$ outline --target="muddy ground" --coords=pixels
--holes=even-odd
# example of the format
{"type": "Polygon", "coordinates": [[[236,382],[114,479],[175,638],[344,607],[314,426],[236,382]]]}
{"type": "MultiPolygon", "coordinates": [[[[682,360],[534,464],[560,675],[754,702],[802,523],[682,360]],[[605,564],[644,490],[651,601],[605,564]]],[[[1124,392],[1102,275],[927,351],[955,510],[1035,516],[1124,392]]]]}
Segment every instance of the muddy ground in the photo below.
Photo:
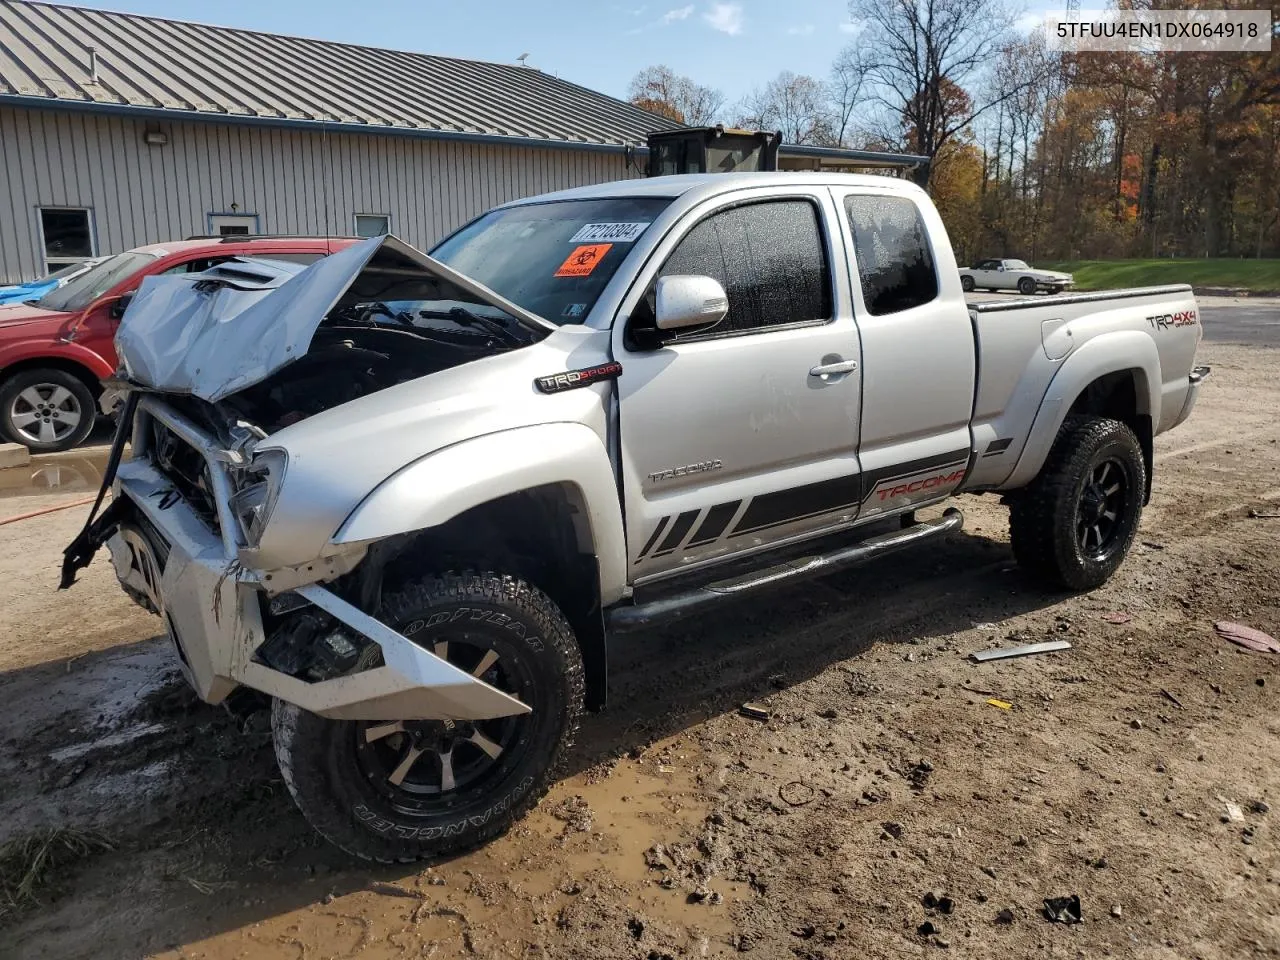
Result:
{"type": "MultiPolygon", "coordinates": [[[[587,721],[567,774],[535,812],[486,849],[428,868],[355,868],[309,833],[276,774],[264,724],[251,721],[243,734],[224,711],[195,702],[178,680],[157,627],[119,593],[104,556],[69,593],[54,593],[59,552],[85,514],[82,507],[0,527],[0,843],[49,825],[99,831],[116,846],[58,867],[40,900],[0,918],[0,956],[18,958],[138,957],[273,958],[523,957],[644,958],[723,956],[849,958],[918,956],[1212,958],[1280,956],[1280,658],[1237,650],[1213,635],[1213,621],[1232,619],[1280,634],[1280,351],[1209,343],[1200,356],[1216,368],[1191,422],[1158,440],[1156,488],[1134,552],[1111,583],[1088,596],[1060,596],[1031,587],[1011,564],[1005,512],[992,498],[964,498],[967,530],[946,543],[615,645],[611,705],[587,721]],[[972,650],[1048,639],[1070,640],[1070,652],[979,666],[965,660],[972,650]],[[1052,925],[1040,914],[1045,897],[1080,895],[1084,922],[1052,925]],[[767,704],[767,722],[738,714],[746,700],[767,704]],[[950,912],[921,904],[930,891],[951,898],[950,912]],[[1225,822],[1228,801],[1238,805],[1244,821],[1225,822]]],[[[0,498],[0,518],[86,495],[69,480],[0,498]]]]}

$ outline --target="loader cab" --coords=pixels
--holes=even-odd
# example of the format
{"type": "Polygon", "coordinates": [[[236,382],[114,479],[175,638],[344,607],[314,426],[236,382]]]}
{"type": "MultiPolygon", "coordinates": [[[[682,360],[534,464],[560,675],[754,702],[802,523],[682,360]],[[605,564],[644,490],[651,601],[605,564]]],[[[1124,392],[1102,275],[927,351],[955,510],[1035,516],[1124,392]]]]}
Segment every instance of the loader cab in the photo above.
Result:
{"type": "Polygon", "coordinates": [[[778,169],[777,159],[782,133],[732,129],[718,125],[713,127],[687,128],[653,133],[648,136],[648,164],[646,173],[649,177],[681,174],[774,171],[778,169]]]}

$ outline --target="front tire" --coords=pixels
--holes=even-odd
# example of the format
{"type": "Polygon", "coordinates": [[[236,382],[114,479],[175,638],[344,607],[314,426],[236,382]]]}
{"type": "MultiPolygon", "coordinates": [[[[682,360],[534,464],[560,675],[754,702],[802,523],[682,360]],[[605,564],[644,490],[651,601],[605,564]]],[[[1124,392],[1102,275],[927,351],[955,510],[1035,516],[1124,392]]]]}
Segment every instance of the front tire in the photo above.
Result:
{"type": "Polygon", "coordinates": [[[974,291],[975,287],[973,278],[970,276],[962,276],[961,279],[962,290],[967,293],[974,291]]]}
{"type": "Polygon", "coordinates": [[[18,372],[0,384],[0,434],[5,440],[22,444],[35,453],[51,453],[70,449],[81,443],[93,428],[96,415],[96,404],[91,390],[75,375],[57,368],[38,368],[18,372]]]}
{"type": "Polygon", "coordinates": [[[1025,296],[1032,296],[1036,291],[1036,284],[1035,280],[1029,277],[1024,277],[1019,279],[1017,286],[1018,291],[1025,296]]]}
{"type": "Polygon", "coordinates": [[[554,603],[541,591],[514,577],[488,573],[433,575],[385,599],[380,617],[427,649],[521,699],[533,709],[530,714],[487,721],[330,721],[278,699],[273,704],[273,737],[278,763],[291,795],[310,824],[328,840],[355,857],[382,862],[403,862],[452,854],[478,845],[501,833],[545,795],[563,753],[576,732],[584,695],[583,668],[579,649],[570,627],[554,603]]]}
{"type": "Polygon", "coordinates": [[[1110,578],[1127,554],[1136,535],[1141,516],[1146,484],[1146,467],[1138,439],[1127,425],[1115,420],[1097,417],[1071,417],[1065,422],[1039,475],[1011,503],[1010,532],[1014,554],[1021,567],[1050,586],[1082,591],[1096,588],[1110,578]]]}

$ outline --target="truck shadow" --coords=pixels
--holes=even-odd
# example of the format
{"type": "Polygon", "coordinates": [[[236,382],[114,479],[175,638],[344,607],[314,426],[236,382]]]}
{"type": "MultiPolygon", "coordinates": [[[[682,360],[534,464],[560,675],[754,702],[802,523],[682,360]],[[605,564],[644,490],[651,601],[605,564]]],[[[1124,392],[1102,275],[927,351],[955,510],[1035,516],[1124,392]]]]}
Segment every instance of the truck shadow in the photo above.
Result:
{"type": "MultiPolygon", "coordinates": [[[[371,889],[419,872],[414,867],[360,868],[314,835],[296,812],[276,769],[265,718],[252,718],[244,732],[226,711],[196,702],[175,672],[167,643],[159,639],[0,675],[8,709],[0,717],[0,783],[0,843],[46,828],[92,829],[114,838],[117,850],[86,859],[60,879],[67,896],[5,918],[29,956],[91,956],[160,950],[242,927],[319,902],[327,894],[371,889]],[[103,943],[87,937],[69,940],[83,896],[102,914],[126,913],[132,922],[114,929],[128,941],[103,943]]],[[[961,533],[921,551],[728,606],[663,630],[618,637],[611,646],[611,700],[604,712],[586,717],[565,776],[699,723],[740,704],[807,681],[836,663],[856,658],[875,643],[954,644],[953,634],[1053,604],[1058,596],[1029,587],[1015,572],[1007,545],[961,533]]]]}

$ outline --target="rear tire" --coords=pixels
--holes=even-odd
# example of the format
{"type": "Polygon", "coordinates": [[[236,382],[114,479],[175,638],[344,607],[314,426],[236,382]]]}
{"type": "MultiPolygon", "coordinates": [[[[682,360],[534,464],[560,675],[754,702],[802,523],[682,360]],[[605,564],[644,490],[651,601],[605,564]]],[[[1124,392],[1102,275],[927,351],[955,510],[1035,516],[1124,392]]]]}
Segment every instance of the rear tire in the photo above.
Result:
{"type": "Polygon", "coordinates": [[[961,279],[962,290],[967,293],[974,291],[975,287],[973,278],[970,276],[962,276],[961,279]]]}
{"type": "Polygon", "coordinates": [[[404,862],[451,854],[479,845],[504,831],[544,795],[567,746],[576,732],[584,695],[583,668],[579,649],[568,623],[548,596],[521,580],[493,573],[450,575],[428,577],[385,599],[380,617],[424,647],[520,698],[533,709],[531,714],[488,721],[404,721],[397,732],[386,732],[393,722],[328,720],[283,701],[274,701],[272,719],[275,753],[287,787],[307,821],[325,838],[355,857],[382,862],[404,862]]]}
{"type": "Polygon", "coordinates": [[[94,427],[97,409],[93,393],[86,384],[73,374],[57,368],[36,368],[17,372],[0,384],[0,435],[7,441],[22,444],[35,453],[51,453],[70,449],[80,444],[94,427]]]}
{"type": "Polygon", "coordinates": [[[1025,296],[1032,296],[1036,291],[1036,281],[1029,277],[1024,277],[1019,279],[1017,286],[1018,291],[1025,296]]]}
{"type": "Polygon", "coordinates": [[[1011,502],[1010,533],[1014,555],[1022,568],[1050,586],[1082,591],[1095,588],[1109,579],[1129,552],[1141,518],[1146,480],[1146,467],[1138,439],[1127,425],[1115,420],[1097,417],[1071,417],[1065,422],[1039,475],[1011,502]]]}

